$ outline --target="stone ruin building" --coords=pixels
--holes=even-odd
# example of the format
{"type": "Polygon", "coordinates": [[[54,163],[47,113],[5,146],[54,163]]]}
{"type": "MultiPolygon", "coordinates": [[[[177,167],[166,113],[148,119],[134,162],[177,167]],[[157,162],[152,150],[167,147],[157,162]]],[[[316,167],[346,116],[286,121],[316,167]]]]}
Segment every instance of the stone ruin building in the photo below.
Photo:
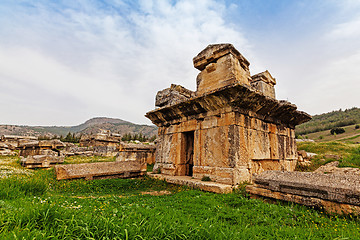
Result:
{"type": "Polygon", "coordinates": [[[159,127],[154,172],[160,172],[164,175],[183,176],[191,176],[196,179],[201,179],[205,176],[216,182],[235,185],[245,181],[252,181],[253,174],[262,172],[266,170],[279,170],[294,171],[297,159],[297,154],[295,140],[295,126],[310,120],[311,116],[298,110],[295,105],[283,100],[276,100],[274,86],[277,82],[268,71],[251,76],[249,69],[249,62],[230,44],[214,44],[207,47],[196,56],[193,60],[194,67],[201,71],[196,78],[197,90],[194,92],[176,84],[156,94],[156,109],[147,113],[146,117],[159,127]]]}
{"type": "Polygon", "coordinates": [[[119,146],[119,153],[117,154],[116,161],[132,161],[132,160],[145,162],[148,164],[154,164],[155,162],[155,154],[156,146],[154,145],[141,144],[127,143],[121,143],[119,146]]]}
{"type": "Polygon", "coordinates": [[[26,141],[19,144],[18,149],[20,149],[19,154],[21,158],[21,165],[27,168],[48,168],[56,164],[60,164],[64,162],[64,156],[60,151],[65,148],[65,144],[59,140],[37,140],[33,141],[26,141]]]}
{"type": "Polygon", "coordinates": [[[101,130],[101,132],[96,134],[90,135],[85,135],[81,136],[79,145],[81,147],[98,146],[115,147],[118,145],[121,140],[121,135],[119,134],[112,133],[108,130],[101,130]]]}
{"type": "Polygon", "coordinates": [[[1,135],[0,140],[0,155],[17,155],[17,152],[13,151],[16,150],[18,148],[19,144],[26,142],[37,140],[37,138],[33,136],[27,136],[9,135],[1,135]]]}

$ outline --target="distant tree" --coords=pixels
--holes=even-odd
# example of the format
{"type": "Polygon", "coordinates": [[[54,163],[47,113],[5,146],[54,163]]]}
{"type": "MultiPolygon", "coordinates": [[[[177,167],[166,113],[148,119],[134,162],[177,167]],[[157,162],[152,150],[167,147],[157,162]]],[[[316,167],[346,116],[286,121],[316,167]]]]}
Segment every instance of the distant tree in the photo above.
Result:
{"type": "Polygon", "coordinates": [[[336,127],[338,128],[334,128],[330,130],[330,132],[332,135],[336,134],[340,134],[345,132],[345,129],[340,127],[336,127]]]}
{"type": "Polygon", "coordinates": [[[137,140],[141,142],[145,142],[149,140],[149,138],[141,133],[132,135],[131,133],[127,133],[123,135],[121,139],[123,141],[135,141],[137,140]]]}
{"type": "Polygon", "coordinates": [[[158,136],[154,135],[149,139],[149,142],[154,142],[157,137],[158,136]]]}
{"type": "Polygon", "coordinates": [[[76,137],[75,133],[71,134],[71,132],[69,132],[64,139],[61,135],[61,137],[60,140],[64,142],[78,143],[80,139],[80,137],[76,137]]]}

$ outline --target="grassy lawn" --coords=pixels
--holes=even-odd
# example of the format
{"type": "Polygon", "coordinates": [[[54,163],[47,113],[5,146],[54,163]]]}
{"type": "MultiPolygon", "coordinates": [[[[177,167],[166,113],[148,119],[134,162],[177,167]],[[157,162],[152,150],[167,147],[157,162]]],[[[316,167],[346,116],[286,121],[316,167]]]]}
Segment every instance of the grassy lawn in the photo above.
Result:
{"type": "Polygon", "coordinates": [[[228,194],[219,194],[209,193],[169,184],[163,181],[152,179],[147,177],[136,179],[109,179],[89,181],[82,180],[66,181],[56,181],[54,170],[34,170],[29,174],[20,173],[0,179],[0,239],[360,239],[360,218],[353,216],[343,217],[335,215],[328,215],[320,211],[289,203],[268,204],[258,200],[249,199],[239,192],[228,194]]]}

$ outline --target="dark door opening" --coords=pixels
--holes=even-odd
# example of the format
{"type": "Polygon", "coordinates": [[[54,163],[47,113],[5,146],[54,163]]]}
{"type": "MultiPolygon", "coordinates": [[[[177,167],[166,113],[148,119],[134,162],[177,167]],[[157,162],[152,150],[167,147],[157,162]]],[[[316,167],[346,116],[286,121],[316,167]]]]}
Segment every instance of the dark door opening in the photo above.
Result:
{"type": "Polygon", "coordinates": [[[184,136],[185,144],[184,143],[185,151],[185,164],[186,168],[185,175],[188,176],[192,176],[193,174],[193,168],[194,162],[193,164],[194,146],[194,131],[190,131],[192,132],[185,132],[183,136],[184,136]]]}

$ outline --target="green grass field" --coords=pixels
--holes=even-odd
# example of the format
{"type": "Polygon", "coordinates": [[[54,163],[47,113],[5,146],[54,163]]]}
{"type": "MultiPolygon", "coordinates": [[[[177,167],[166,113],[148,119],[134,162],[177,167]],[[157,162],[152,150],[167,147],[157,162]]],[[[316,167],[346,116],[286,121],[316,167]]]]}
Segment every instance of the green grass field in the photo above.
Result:
{"type": "MultiPolygon", "coordinates": [[[[259,200],[249,199],[239,191],[229,194],[219,194],[209,193],[169,184],[163,181],[152,179],[147,177],[136,179],[111,179],[88,181],[83,180],[63,181],[56,181],[54,171],[50,170],[35,170],[17,173],[0,179],[0,239],[360,239],[360,218],[353,216],[343,217],[335,215],[328,215],[323,212],[294,204],[288,203],[269,204],[259,200]]],[[[7,157],[8,161],[1,161],[16,165],[17,157],[7,157]],[[9,158],[15,159],[10,162],[9,158]]]]}

